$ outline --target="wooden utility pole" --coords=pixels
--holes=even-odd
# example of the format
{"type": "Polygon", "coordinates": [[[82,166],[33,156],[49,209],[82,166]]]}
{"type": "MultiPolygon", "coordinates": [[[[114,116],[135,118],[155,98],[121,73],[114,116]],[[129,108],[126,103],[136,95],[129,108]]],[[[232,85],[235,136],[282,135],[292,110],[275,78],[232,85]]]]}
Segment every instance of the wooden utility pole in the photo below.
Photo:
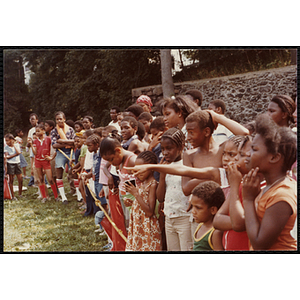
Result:
{"type": "Polygon", "coordinates": [[[163,97],[170,97],[174,95],[174,86],[172,76],[172,63],[171,50],[169,49],[162,49],[160,50],[161,62],[161,73],[162,81],[163,97]]]}

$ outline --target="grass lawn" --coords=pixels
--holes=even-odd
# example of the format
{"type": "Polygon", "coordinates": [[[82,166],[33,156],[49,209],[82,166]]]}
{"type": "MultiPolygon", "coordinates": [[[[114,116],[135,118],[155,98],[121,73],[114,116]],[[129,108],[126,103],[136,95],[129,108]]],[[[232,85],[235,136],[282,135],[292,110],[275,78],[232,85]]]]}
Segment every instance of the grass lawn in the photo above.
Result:
{"type": "MultiPolygon", "coordinates": [[[[66,194],[69,202],[66,206],[60,202],[55,201],[51,188],[47,189],[51,200],[43,204],[36,194],[37,188],[28,186],[27,190],[22,192],[23,197],[16,201],[8,200],[4,200],[3,210],[4,222],[4,234],[3,239],[4,245],[3,252],[86,252],[95,252],[102,251],[101,249],[107,242],[106,236],[101,236],[93,231],[98,228],[94,223],[94,217],[84,217],[78,207],[77,198],[69,194],[70,188],[65,175],[64,178],[64,183],[66,194]]],[[[29,179],[23,179],[23,186],[27,187],[29,179]]],[[[29,154],[23,152],[28,164],[29,160],[29,154]]],[[[27,177],[31,173],[28,165],[27,170],[27,177]]],[[[16,178],[13,185],[18,185],[16,178]]],[[[15,194],[18,198],[18,190],[15,194]]]]}

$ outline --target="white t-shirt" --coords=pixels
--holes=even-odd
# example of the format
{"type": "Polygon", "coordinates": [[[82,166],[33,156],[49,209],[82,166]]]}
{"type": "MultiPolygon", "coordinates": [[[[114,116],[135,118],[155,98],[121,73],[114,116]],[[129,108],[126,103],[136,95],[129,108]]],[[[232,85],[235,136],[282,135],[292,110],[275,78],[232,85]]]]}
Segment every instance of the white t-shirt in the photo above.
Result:
{"type": "Polygon", "coordinates": [[[121,133],[121,128],[118,122],[114,122],[112,121],[107,125],[110,125],[115,126],[118,131],[118,133],[121,133]]]}
{"type": "Polygon", "coordinates": [[[222,124],[218,124],[217,128],[214,131],[212,135],[217,144],[219,145],[226,141],[227,140],[232,136],[233,136],[233,133],[229,130],[223,125],[222,124]]]}

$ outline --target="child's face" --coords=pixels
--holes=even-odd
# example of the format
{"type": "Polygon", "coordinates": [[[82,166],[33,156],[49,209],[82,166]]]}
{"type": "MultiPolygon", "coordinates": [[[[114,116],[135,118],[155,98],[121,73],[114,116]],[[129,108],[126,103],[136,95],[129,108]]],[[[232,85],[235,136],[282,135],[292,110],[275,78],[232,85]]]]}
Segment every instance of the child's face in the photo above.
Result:
{"type": "Polygon", "coordinates": [[[142,119],[138,120],[143,124],[147,133],[150,133],[150,129],[151,121],[146,120],[142,119]]]}
{"type": "Polygon", "coordinates": [[[238,147],[231,141],[227,141],[224,148],[223,152],[222,159],[223,168],[226,169],[229,162],[234,162],[236,157],[238,154],[238,147]]]}
{"type": "Polygon", "coordinates": [[[203,129],[202,131],[197,123],[198,122],[187,122],[186,124],[186,128],[188,135],[187,134],[187,139],[194,148],[196,148],[202,146],[204,142],[205,138],[205,133],[203,129]]]}
{"type": "Polygon", "coordinates": [[[131,127],[130,123],[127,121],[122,121],[121,124],[121,132],[123,140],[129,140],[136,132],[136,128],[131,127]]]}
{"type": "Polygon", "coordinates": [[[192,210],[192,214],[194,219],[196,223],[204,223],[213,219],[214,215],[213,213],[212,215],[212,207],[208,207],[208,206],[203,200],[203,199],[196,197],[198,196],[192,195],[191,200],[192,210]]]}
{"type": "Polygon", "coordinates": [[[161,131],[156,128],[151,128],[150,131],[151,136],[152,134],[152,139],[159,134],[163,132],[161,131]]]}
{"type": "Polygon", "coordinates": [[[161,150],[163,155],[166,162],[169,163],[175,162],[180,160],[181,158],[182,149],[179,149],[175,143],[169,138],[165,138],[167,137],[161,139],[161,150]]]}
{"type": "Polygon", "coordinates": [[[33,140],[36,140],[37,138],[37,136],[34,132],[33,136],[33,140]]]}
{"type": "Polygon", "coordinates": [[[259,167],[259,171],[262,173],[265,171],[269,171],[269,167],[268,163],[269,159],[272,154],[268,153],[264,140],[259,134],[256,134],[253,140],[251,146],[250,155],[251,156],[246,158],[246,166],[248,170],[255,169],[253,168],[259,167]]]}
{"type": "Polygon", "coordinates": [[[77,149],[81,148],[82,144],[82,140],[78,137],[75,137],[74,142],[75,148],[79,148],[77,149]]]}
{"type": "Polygon", "coordinates": [[[285,117],[286,113],[285,114],[276,102],[271,101],[268,106],[267,112],[269,116],[273,119],[276,124],[280,125],[283,121],[283,117],[285,117]]]}
{"type": "Polygon", "coordinates": [[[61,127],[65,127],[64,126],[65,119],[62,114],[58,114],[56,117],[56,123],[59,127],[63,128],[61,127]]]}
{"type": "Polygon", "coordinates": [[[75,124],[74,126],[75,132],[79,132],[83,129],[82,128],[79,124],[75,124]]]}
{"type": "Polygon", "coordinates": [[[235,164],[238,165],[238,169],[241,173],[243,175],[247,174],[249,170],[247,169],[246,164],[246,159],[248,159],[250,158],[251,142],[252,141],[248,141],[242,148],[239,147],[238,155],[235,158],[235,164]]]}
{"type": "Polygon", "coordinates": [[[120,113],[117,115],[117,119],[119,124],[119,126],[121,122],[124,117],[122,113],[120,113]]]}
{"type": "Polygon", "coordinates": [[[38,138],[44,137],[42,136],[45,134],[45,130],[44,130],[41,128],[36,128],[36,132],[35,133],[38,138]]]}
{"type": "Polygon", "coordinates": [[[91,129],[92,123],[86,118],[84,118],[82,122],[83,126],[85,130],[91,129]]]}
{"type": "Polygon", "coordinates": [[[99,144],[96,143],[96,144],[89,141],[87,141],[86,144],[89,151],[89,152],[93,153],[91,152],[97,152],[97,151],[99,148],[99,144]]]}
{"type": "Polygon", "coordinates": [[[115,166],[118,166],[122,163],[123,159],[123,153],[121,148],[119,147],[118,146],[115,150],[115,152],[113,154],[103,155],[102,158],[107,161],[111,164],[115,166]]]}
{"type": "Polygon", "coordinates": [[[167,107],[166,106],[163,110],[164,122],[166,127],[171,128],[175,127],[181,122],[182,122],[183,117],[182,117],[180,112],[176,113],[174,109],[167,107]]]}
{"type": "Polygon", "coordinates": [[[18,134],[19,137],[23,137],[24,134],[23,131],[20,131],[18,134]]]}
{"type": "Polygon", "coordinates": [[[5,138],[5,141],[8,146],[12,147],[14,143],[14,140],[9,138],[5,138]]]}
{"type": "MultiPolygon", "coordinates": [[[[146,171],[138,175],[137,178],[142,182],[146,180],[152,173],[153,175],[153,172],[149,170],[147,171],[146,171]]],[[[135,162],[136,167],[137,166],[140,165],[144,165],[145,163],[145,161],[143,159],[139,158],[137,158],[135,162]]]]}
{"type": "Polygon", "coordinates": [[[52,127],[47,123],[45,123],[45,131],[46,133],[50,133],[53,128],[54,127],[52,127]]]}
{"type": "Polygon", "coordinates": [[[138,105],[142,107],[145,113],[146,112],[150,112],[149,106],[142,102],[139,102],[138,105]]]}

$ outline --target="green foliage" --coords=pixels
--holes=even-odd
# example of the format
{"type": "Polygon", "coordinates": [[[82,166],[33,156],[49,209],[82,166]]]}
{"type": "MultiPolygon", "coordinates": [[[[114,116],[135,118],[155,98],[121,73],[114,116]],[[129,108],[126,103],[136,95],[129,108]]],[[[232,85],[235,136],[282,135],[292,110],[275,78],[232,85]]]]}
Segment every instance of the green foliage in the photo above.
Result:
{"type": "Polygon", "coordinates": [[[64,111],[67,119],[77,120],[88,114],[94,118],[95,126],[102,126],[107,125],[110,120],[109,111],[112,106],[117,105],[124,109],[131,104],[131,89],[141,86],[145,86],[160,83],[160,62],[158,50],[107,50],[103,49],[99,50],[83,50],[79,49],[75,50],[52,50],[28,50],[23,52],[24,59],[28,62],[28,65],[33,74],[30,81],[29,89],[31,100],[31,110],[37,113],[41,120],[50,119],[54,119],[54,115],[55,111],[60,110],[64,111]]]}
{"type": "Polygon", "coordinates": [[[4,133],[10,133],[14,134],[16,128],[22,128],[27,121],[25,116],[24,111],[28,111],[29,103],[28,90],[27,86],[24,81],[24,71],[22,66],[23,60],[21,51],[10,50],[6,50],[4,53],[4,113],[5,111],[4,120],[4,133]]]}
{"type": "Polygon", "coordinates": [[[205,78],[210,78],[230,75],[262,70],[272,68],[283,67],[290,64],[291,60],[291,54],[289,50],[283,49],[246,49],[225,49],[219,50],[194,49],[183,51],[184,55],[195,62],[194,66],[184,68],[183,71],[175,75],[174,80],[175,81],[195,80],[205,78]]]}

